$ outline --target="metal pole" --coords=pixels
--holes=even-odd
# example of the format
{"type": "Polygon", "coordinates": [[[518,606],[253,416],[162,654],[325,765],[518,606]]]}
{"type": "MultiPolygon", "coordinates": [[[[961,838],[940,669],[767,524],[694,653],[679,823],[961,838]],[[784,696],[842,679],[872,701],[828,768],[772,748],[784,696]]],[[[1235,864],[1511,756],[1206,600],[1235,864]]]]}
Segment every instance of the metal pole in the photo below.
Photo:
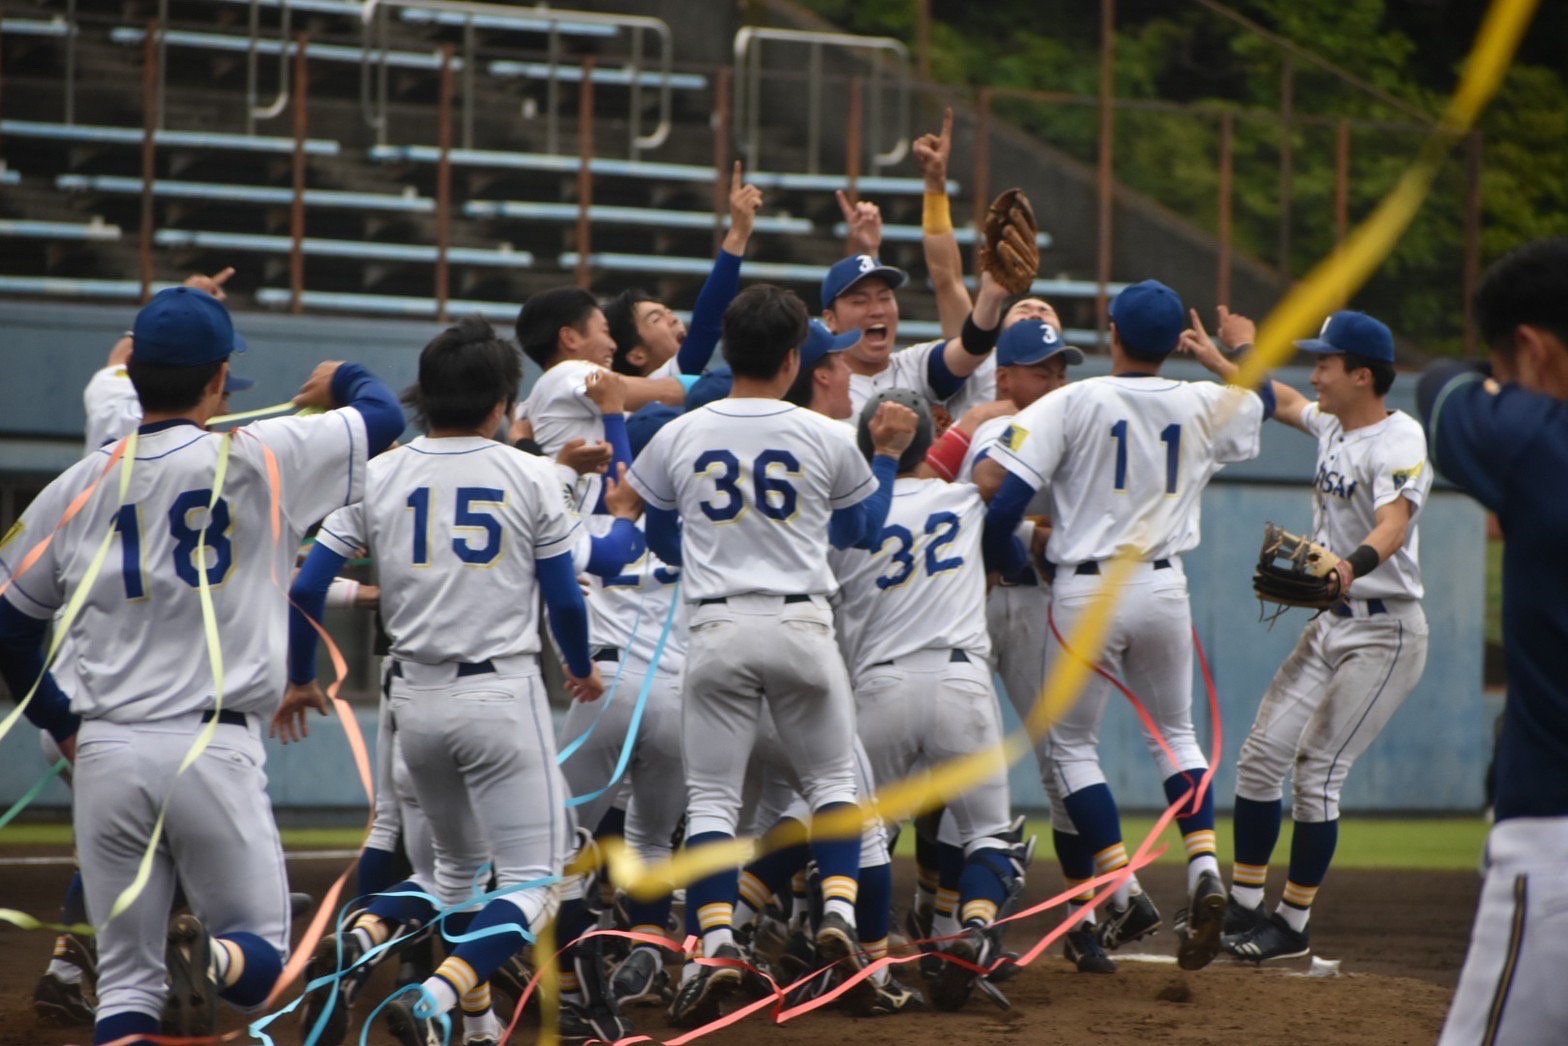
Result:
{"type": "Polygon", "coordinates": [[[1231,300],[1233,185],[1234,115],[1228,110],[1220,113],[1218,223],[1218,268],[1216,284],[1216,303],[1230,306],[1231,300]]]}
{"type": "Polygon", "coordinates": [[[258,88],[258,72],[257,68],[260,20],[258,0],[251,0],[248,13],[249,40],[246,57],[246,97],[245,134],[251,135],[255,134],[255,112],[258,88]]]}
{"type": "Polygon", "coordinates": [[[1287,284],[1291,281],[1291,228],[1293,147],[1292,132],[1293,106],[1293,61],[1287,53],[1282,57],[1281,78],[1279,203],[1280,208],[1279,231],[1279,270],[1283,282],[1287,284]]]}
{"type": "Polygon", "coordinates": [[[714,164],[715,172],[714,195],[714,235],[713,252],[717,254],[725,234],[724,219],[728,209],[727,203],[728,197],[727,189],[731,158],[731,98],[733,71],[731,67],[726,66],[719,69],[715,91],[716,107],[714,126],[714,164]]]}
{"type": "Polygon", "coordinates": [[[74,125],[76,52],[78,31],[77,22],[77,0],[68,0],[67,11],[68,34],[66,40],[65,97],[65,124],[74,125]]]}
{"type": "Polygon", "coordinates": [[[1096,299],[1096,322],[1100,347],[1108,346],[1108,290],[1112,269],[1112,231],[1114,192],[1114,58],[1115,0],[1101,0],[1100,126],[1099,131],[1098,197],[1098,285],[1096,299]]]}
{"type": "Polygon", "coordinates": [[[156,134],[159,123],[159,57],[158,20],[149,22],[144,41],[144,65],[143,88],[144,126],[139,241],[139,262],[141,281],[141,301],[150,300],[154,275],[152,251],[156,134]]]}
{"type": "Polygon", "coordinates": [[[475,87],[475,31],[471,14],[465,21],[464,30],[463,98],[462,121],[462,148],[473,149],[473,118],[475,87]]]}
{"type": "Polygon", "coordinates": [[[166,60],[166,44],[162,37],[161,27],[168,25],[168,0],[159,0],[159,10],[155,25],[159,26],[158,35],[157,90],[157,106],[158,130],[163,129],[166,72],[164,64],[166,60]]]}
{"type": "MultiPolygon", "coordinates": [[[[976,98],[977,120],[975,136],[975,163],[973,181],[974,228],[979,231],[984,229],[989,200],[989,172],[991,87],[981,87],[976,98]]],[[[977,235],[971,263],[975,271],[979,272],[980,242],[977,235]]]]}
{"type": "Polygon", "coordinates": [[[304,259],[306,164],[305,145],[308,133],[308,92],[307,61],[308,33],[300,32],[297,36],[297,48],[294,73],[294,147],[292,161],[293,195],[290,218],[290,312],[296,314],[303,312],[304,274],[304,259]]]}
{"type": "MultiPolygon", "coordinates": [[[[548,54],[549,73],[547,83],[547,103],[546,152],[552,155],[557,154],[559,150],[558,123],[559,89],[558,73],[560,41],[557,22],[552,21],[550,27],[548,54]]],[[[584,84],[587,85],[587,74],[584,70],[584,84]]]]}
{"type": "Polygon", "coordinates": [[[437,171],[436,235],[437,251],[435,278],[439,322],[447,323],[447,304],[449,293],[449,275],[448,256],[450,236],[451,174],[450,154],[452,134],[453,75],[452,71],[453,49],[451,43],[442,46],[438,118],[438,144],[440,155],[437,171]]]}
{"type": "Polygon", "coordinates": [[[577,285],[585,289],[590,286],[589,255],[591,246],[589,214],[592,203],[592,177],[591,166],[594,153],[594,91],[592,77],[595,56],[587,55],[583,61],[578,133],[579,141],[579,166],[577,187],[579,206],[576,228],[576,243],[578,255],[576,278],[577,285]]]}
{"type": "Polygon", "coordinates": [[[931,0],[916,0],[917,34],[917,67],[920,78],[929,80],[931,76],[931,0]]]}
{"type": "Polygon", "coordinates": [[[629,158],[634,161],[640,158],[638,144],[642,111],[642,75],[644,51],[644,33],[640,25],[632,29],[632,42],[630,66],[629,129],[629,158]]]}
{"type": "MultiPolygon", "coordinates": [[[[820,42],[813,41],[809,46],[807,89],[808,93],[807,136],[807,172],[814,175],[820,173],[820,165],[822,86],[822,48],[820,42]]],[[[760,100],[753,95],[753,106],[760,105],[760,100]]],[[[754,165],[758,162],[753,158],[754,165]]]]}
{"type": "Polygon", "coordinates": [[[1479,341],[1474,312],[1474,299],[1480,276],[1482,208],[1481,183],[1483,164],[1483,134],[1478,128],[1467,135],[1466,162],[1467,189],[1466,194],[1465,251],[1463,267],[1464,333],[1465,354],[1467,358],[1474,357],[1479,349],[1479,341]]]}
{"type": "MultiPolygon", "coordinates": [[[[1351,141],[1349,120],[1341,117],[1336,124],[1335,176],[1335,247],[1342,245],[1348,234],[1349,220],[1349,202],[1348,197],[1351,141]]],[[[1337,296],[1341,306],[1347,304],[1350,296],[1347,288],[1337,296]]]]}
{"type": "Polygon", "coordinates": [[[858,74],[851,76],[846,138],[846,192],[852,202],[858,201],[858,184],[863,144],[863,84],[862,77],[858,74]]]}

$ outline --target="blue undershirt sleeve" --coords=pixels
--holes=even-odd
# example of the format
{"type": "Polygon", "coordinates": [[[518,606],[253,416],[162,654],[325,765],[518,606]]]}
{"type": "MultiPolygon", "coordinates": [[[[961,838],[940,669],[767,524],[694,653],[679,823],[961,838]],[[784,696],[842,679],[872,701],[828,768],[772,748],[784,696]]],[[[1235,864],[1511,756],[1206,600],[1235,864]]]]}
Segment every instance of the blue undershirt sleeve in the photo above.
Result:
{"type": "Polygon", "coordinates": [[[291,683],[306,684],[316,679],[316,660],[319,636],[311,621],[323,622],[327,594],[331,583],[346,562],[345,558],[318,541],[312,548],[290,588],[291,603],[289,621],[289,679],[291,683]]]}
{"type": "Polygon", "coordinates": [[[612,578],[619,574],[628,563],[636,562],[648,548],[643,533],[633,522],[622,518],[616,518],[608,534],[591,536],[589,560],[585,568],[587,572],[603,578],[612,578]]]}
{"type": "Polygon", "coordinates": [[[870,496],[851,506],[834,510],[830,518],[829,535],[833,547],[843,549],[852,547],[872,549],[881,533],[891,506],[893,487],[897,477],[897,459],[886,455],[877,455],[871,463],[872,471],[878,482],[877,488],[870,496]]]}
{"type": "Polygon", "coordinates": [[[721,249],[693,308],[691,325],[684,340],[677,353],[677,362],[682,374],[694,375],[701,374],[707,366],[721,335],[723,315],[739,290],[741,257],[721,249]]]}
{"type": "Polygon", "coordinates": [[[334,402],[355,408],[362,414],[366,428],[370,456],[374,456],[387,449],[405,428],[405,421],[401,406],[392,390],[363,367],[354,363],[342,363],[334,374],[331,388],[334,402]]]}
{"type": "Polygon", "coordinates": [[[50,673],[44,671],[43,645],[49,622],[30,617],[18,610],[8,601],[0,597],[0,674],[15,700],[20,701],[38,680],[38,685],[24,712],[25,716],[34,726],[47,730],[56,742],[63,742],[76,734],[81,719],[69,710],[69,701],[50,673]]]}
{"type": "Polygon", "coordinates": [[[645,522],[647,546],[663,562],[672,566],[682,566],[681,533],[678,511],[658,508],[648,503],[645,507],[645,522]]]}
{"type": "Polygon", "coordinates": [[[1274,390],[1272,377],[1266,374],[1259,387],[1256,391],[1262,401],[1263,407],[1263,419],[1267,420],[1273,416],[1277,409],[1277,398],[1274,390]]]}
{"type": "Polygon", "coordinates": [[[552,631],[564,659],[573,676],[583,678],[591,674],[593,665],[589,649],[588,612],[578,583],[571,552],[536,561],[536,572],[545,602],[552,631]]]}
{"type": "Polygon", "coordinates": [[[1035,492],[1033,487],[1013,473],[1009,473],[988,506],[983,533],[983,552],[986,570],[999,571],[1005,576],[1012,576],[1028,565],[1028,554],[1015,533],[1035,492]]]}
{"type": "Polygon", "coordinates": [[[963,386],[968,377],[956,376],[948,366],[945,359],[946,342],[942,342],[929,353],[927,367],[927,381],[938,399],[946,400],[958,392],[963,386]]]}

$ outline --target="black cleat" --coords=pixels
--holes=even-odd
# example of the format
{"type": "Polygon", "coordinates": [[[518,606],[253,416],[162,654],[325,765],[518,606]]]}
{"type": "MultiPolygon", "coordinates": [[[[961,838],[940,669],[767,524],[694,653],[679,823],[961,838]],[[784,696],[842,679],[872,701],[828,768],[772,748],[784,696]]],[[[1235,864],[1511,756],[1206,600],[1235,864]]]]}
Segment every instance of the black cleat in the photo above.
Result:
{"type": "Polygon", "coordinates": [[[1212,872],[1204,872],[1200,876],[1187,908],[1178,919],[1176,930],[1178,941],[1177,963],[1182,969],[1192,971],[1206,967],[1220,952],[1225,913],[1228,900],[1219,876],[1212,872]]]}
{"type": "Polygon", "coordinates": [[[175,917],[170,923],[167,936],[166,967],[169,978],[169,990],[162,1016],[162,1030],[165,1035],[194,1037],[214,1035],[218,1029],[218,1000],[217,987],[210,973],[211,941],[202,923],[194,915],[184,914],[175,917]]]}
{"type": "Polygon", "coordinates": [[[1113,950],[1155,933],[1161,924],[1160,914],[1149,895],[1140,888],[1134,887],[1129,897],[1129,903],[1126,908],[1118,909],[1107,905],[1101,914],[1105,917],[1097,926],[1097,932],[1103,946],[1108,950],[1113,950]]]}
{"type": "Polygon", "coordinates": [[[1065,935],[1064,953],[1066,958],[1075,965],[1079,973],[1112,974],[1117,971],[1117,965],[1106,953],[1096,933],[1095,926],[1081,924],[1065,935]]]}
{"type": "MultiPolygon", "coordinates": [[[[713,966],[703,965],[677,989],[668,1014],[671,1023],[680,1028],[693,1028],[713,1021],[719,1016],[722,1001],[739,989],[743,980],[743,970],[738,966],[713,966]]],[[[742,960],[741,952],[732,945],[720,945],[710,958],[733,960],[742,960]]]]}
{"type": "Polygon", "coordinates": [[[1309,930],[1296,931],[1277,913],[1273,913],[1267,920],[1251,931],[1235,937],[1226,936],[1223,943],[1226,950],[1237,958],[1256,963],[1273,960],[1297,958],[1305,956],[1311,953],[1309,930]]]}
{"type": "Polygon", "coordinates": [[[951,1011],[960,1009],[968,1000],[984,970],[989,964],[990,941],[982,927],[970,927],[958,938],[943,945],[940,954],[945,961],[932,986],[932,1001],[935,1008],[951,1011]],[[979,972],[971,967],[981,967],[979,972]]]}

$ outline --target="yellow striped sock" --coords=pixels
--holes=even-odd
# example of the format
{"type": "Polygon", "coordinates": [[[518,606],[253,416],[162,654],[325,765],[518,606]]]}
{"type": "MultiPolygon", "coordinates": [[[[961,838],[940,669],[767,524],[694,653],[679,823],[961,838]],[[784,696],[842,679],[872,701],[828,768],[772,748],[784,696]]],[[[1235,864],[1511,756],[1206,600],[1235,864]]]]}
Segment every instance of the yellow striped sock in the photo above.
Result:
{"type": "Polygon", "coordinates": [[[934,868],[929,868],[922,866],[917,866],[917,883],[920,890],[934,894],[939,887],[940,883],[939,871],[934,868]]]}
{"type": "Polygon", "coordinates": [[[1283,901],[1295,908],[1308,909],[1313,904],[1318,887],[1303,886],[1287,880],[1283,894],[1283,901]]]}
{"type": "Polygon", "coordinates": [[[854,905],[858,895],[858,883],[855,877],[836,875],[823,878],[821,885],[821,891],[824,901],[833,900],[842,900],[854,905]]]}
{"type": "Polygon", "coordinates": [[[975,898],[964,903],[961,914],[961,922],[965,925],[977,922],[987,925],[994,921],[998,908],[994,902],[984,898],[975,898]]]}
{"type": "Polygon", "coordinates": [[[940,888],[936,896],[935,911],[938,915],[951,916],[958,906],[959,896],[956,890],[940,888]]]}
{"type": "MultiPolygon", "coordinates": [[[[667,936],[665,927],[654,924],[637,924],[632,927],[632,932],[660,936],[667,936]]],[[[631,942],[635,945],[643,942],[631,942]]]]}
{"type": "Polygon", "coordinates": [[[435,975],[441,977],[449,983],[460,997],[475,989],[479,983],[479,978],[471,966],[464,960],[454,955],[447,958],[435,971],[435,975]]]}
{"type": "Polygon", "coordinates": [[[1185,834],[1183,838],[1188,859],[1207,854],[1215,854],[1217,850],[1216,834],[1213,829],[1202,829],[1185,834]]]}
{"type": "Polygon", "coordinates": [[[888,939],[885,937],[879,940],[862,942],[862,949],[869,957],[871,961],[883,958],[888,954],[888,939]]]}
{"type": "Polygon", "coordinates": [[[1123,867],[1129,863],[1124,843],[1118,842],[1096,853],[1094,858],[1097,875],[1102,875],[1123,867]]]}
{"type": "Polygon", "coordinates": [[[465,1013],[475,1015],[480,1015],[490,1010],[492,1003],[489,982],[482,982],[471,990],[463,994],[461,1002],[462,1008],[465,1013]]]}
{"type": "Polygon", "coordinates": [[[759,912],[764,910],[772,896],[771,892],[763,882],[749,871],[745,871],[741,874],[739,882],[739,896],[753,909],[759,912]]]}
{"type": "Polygon", "coordinates": [[[1233,866],[1233,883],[1241,886],[1263,888],[1266,884],[1268,865],[1253,865],[1236,862],[1233,866]]]}
{"type": "Polygon", "coordinates": [[[1070,899],[1070,903],[1077,904],[1085,904],[1094,900],[1095,890],[1084,886],[1089,880],[1067,878],[1065,882],[1069,889],[1084,887],[1070,899]]]}
{"type": "Polygon", "coordinates": [[[733,905],[726,902],[714,902],[700,906],[697,913],[699,926],[703,932],[730,926],[733,918],[733,905]]]}
{"type": "Polygon", "coordinates": [[[369,937],[372,947],[385,943],[389,937],[391,927],[382,919],[367,912],[359,914],[354,923],[352,929],[364,931],[369,937]]]}

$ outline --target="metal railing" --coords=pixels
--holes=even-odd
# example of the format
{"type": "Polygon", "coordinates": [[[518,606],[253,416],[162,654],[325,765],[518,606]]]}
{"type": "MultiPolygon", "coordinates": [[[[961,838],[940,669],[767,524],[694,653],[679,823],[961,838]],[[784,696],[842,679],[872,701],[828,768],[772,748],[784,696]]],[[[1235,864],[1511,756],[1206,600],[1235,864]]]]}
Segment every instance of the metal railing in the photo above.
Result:
{"type": "MultiPolygon", "coordinates": [[[[808,49],[806,79],[807,103],[807,173],[820,173],[823,130],[822,96],[824,48],[830,47],[863,55],[869,60],[869,137],[872,166],[883,169],[901,162],[908,153],[910,116],[910,73],[908,49],[894,38],[746,26],[739,30],[734,38],[733,113],[740,132],[740,147],[751,170],[764,167],[760,158],[763,67],[763,43],[804,46],[808,49]],[[890,147],[882,152],[883,108],[890,63],[896,66],[891,72],[897,94],[896,134],[890,147]]],[[[852,118],[860,114],[860,91],[852,88],[849,103],[852,118]]],[[[851,134],[851,169],[858,164],[858,143],[851,134]]]]}
{"type": "Polygon", "coordinates": [[[464,16],[461,63],[463,72],[461,120],[463,147],[472,147],[476,34],[482,29],[490,30],[509,17],[514,19],[525,13],[530,21],[548,23],[548,65],[546,113],[546,152],[557,153],[560,145],[561,31],[563,25],[603,25],[630,32],[628,157],[632,159],[665,143],[672,128],[673,37],[668,24],[658,18],[630,15],[612,15],[539,8],[523,9],[500,4],[455,0],[366,0],[362,10],[363,50],[361,69],[361,107],[367,124],[375,132],[377,144],[387,145],[388,69],[388,11],[393,8],[422,10],[464,16]],[[657,38],[657,122],[650,132],[643,135],[643,71],[649,33],[657,38]]]}

